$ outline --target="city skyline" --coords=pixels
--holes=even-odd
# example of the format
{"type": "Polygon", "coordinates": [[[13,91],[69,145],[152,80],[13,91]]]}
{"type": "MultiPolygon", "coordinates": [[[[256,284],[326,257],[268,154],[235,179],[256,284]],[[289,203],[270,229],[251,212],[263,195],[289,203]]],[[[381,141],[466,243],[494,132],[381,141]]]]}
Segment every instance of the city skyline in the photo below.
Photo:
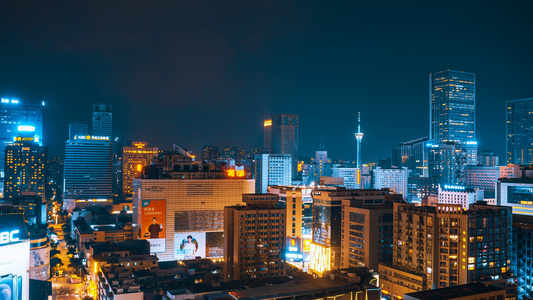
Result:
{"type": "Polygon", "coordinates": [[[474,3],[465,3],[456,11],[444,4],[397,4],[378,9],[371,4],[343,4],[329,5],[313,2],[305,4],[273,2],[266,4],[241,4],[235,13],[230,5],[217,4],[163,3],[158,5],[131,4],[125,12],[120,4],[109,3],[109,12],[101,13],[97,4],[86,5],[71,3],[62,8],[44,7],[45,11],[53,11],[58,20],[42,17],[38,9],[32,11],[16,4],[2,4],[7,26],[1,30],[0,41],[9,46],[0,49],[0,62],[7,71],[0,75],[0,96],[11,99],[46,100],[44,133],[51,157],[63,156],[62,144],[68,139],[68,123],[90,123],[86,115],[95,102],[108,102],[114,106],[114,135],[124,140],[144,140],[165,150],[175,143],[199,153],[204,145],[235,145],[249,148],[262,145],[263,121],[276,113],[298,114],[300,118],[300,156],[312,156],[322,142],[331,157],[354,161],[356,157],[356,141],[352,138],[357,129],[357,112],[361,111],[365,118],[362,130],[366,134],[362,155],[364,163],[391,156],[391,147],[400,143],[429,135],[428,75],[448,69],[476,73],[476,134],[481,152],[487,147],[503,158],[505,153],[505,101],[531,97],[533,93],[526,79],[533,63],[526,53],[533,43],[528,34],[527,4],[500,8],[485,6],[482,14],[474,3]],[[72,28],[81,34],[72,36],[59,19],[67,11],[72,11],[72,28]],[[436,25],[448,17],[458,21],[452,24],[436,25]],[[28,21],[23,24],[15,21],[14,16],[24,16],[28,21]],[[123,12],[122,21],[115,21],[113,12],[123,12]],[[152,36],[169,43],[150,43],[152,36]],[[437,9],[442,11],[438,16],[429,13],[437,9]],[[169,11],[154,17],[164,7],[169,11]],[[467,21],[471,15],[476,17],[476,22],[467,21]],[[181,29],[185,24],[190,32],[181,29]],[[199,16],[197,20],[187,15],[199,16]]]}

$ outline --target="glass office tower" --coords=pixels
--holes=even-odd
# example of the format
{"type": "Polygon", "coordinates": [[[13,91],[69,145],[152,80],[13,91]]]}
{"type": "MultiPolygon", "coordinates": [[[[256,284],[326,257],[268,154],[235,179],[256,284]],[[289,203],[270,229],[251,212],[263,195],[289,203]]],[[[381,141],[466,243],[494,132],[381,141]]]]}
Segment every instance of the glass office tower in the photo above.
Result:
{"type": "Polygon", "coordinates": [[[533,128],[533,98],[529,98],[525,99],[507,101],[506,126],[507,126],[506,131],[507,143],[506,141],[507,163],[510,164],[529,165],[533,164],[533,131],[530,129],[533,128]]]}
{"type": "Polygon", "coordinates": [[[5,172],[5,151],[7,145],[14,142],[14,138],[18,135],[18,126],[24,125],[33,127],[35,136],[35,141],[42,147],[43,129],[43,121],[44,101],[27,101],[1,98],[0,101],[0,192],[3,192],[3,187],[5,172]]]}
{"type": "Polygon", "coordinates": [[[109,136],[89,136],[79,135],[70,140],[66,141],[64,167],[64,199],[78,200],[83,199],[112,199],[112,144],[109,136]]]}
{"type": "Polygon", "coordinates": [[[475,74],[461,71],[448,70],[430,74],[430,140],[438,144],[449,142],[465,142],[475,140],[475,74]]]}

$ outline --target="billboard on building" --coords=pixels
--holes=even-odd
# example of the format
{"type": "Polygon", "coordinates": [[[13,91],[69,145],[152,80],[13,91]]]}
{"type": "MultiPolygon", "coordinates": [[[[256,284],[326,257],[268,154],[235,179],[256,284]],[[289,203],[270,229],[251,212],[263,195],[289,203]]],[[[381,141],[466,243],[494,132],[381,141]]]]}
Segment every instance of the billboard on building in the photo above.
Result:
{"type": "Polygon", "coordinates": [[[32,268],[47,265],[49,265],[50,261],[50,247],[44,247],[44,248],[33,250],[30,251],[29,263],[29,267],[32,268]]]}
{"type": "Polygon", "coordinates": [[[313,242],[329,246],[331,243],[331,207],[327,206],[317,205],[313,208],[313,242]]]}
{"type": "Polygon", "coordinates": [[[175,260],[182,260],[193,259],[198,256],[203,258],[206,257],[206,232],[180,232],[175,234],[174,240],[175,242],[174,248],[175,254],[175,260]]]}
{"type": "Polygon", "coordinates": [[[29,299],[29,269],[30,247],[30,242],[28,241],[9,244],[0,246],[0,299],[18,300],[29,299]]]}
{"type": "Polygon", "coordinates": [[[141,239],[147,239],[150,243],[150,253],[156,253],[165,252],[165,244],[166,204],[166,200],[142,200],[139,215],[139,234],[141,239]]]}

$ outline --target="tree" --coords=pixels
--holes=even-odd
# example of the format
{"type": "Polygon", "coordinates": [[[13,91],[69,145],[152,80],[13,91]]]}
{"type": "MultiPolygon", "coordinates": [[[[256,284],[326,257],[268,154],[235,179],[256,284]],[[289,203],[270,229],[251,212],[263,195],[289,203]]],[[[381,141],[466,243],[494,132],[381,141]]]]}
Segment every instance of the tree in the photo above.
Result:
{"type": "Polygon", "coordinates": [[[70,248],[67,250],[67,254],[72,254],[72,255],[76,254],[76,248],[70,248]]]}
{"type": "Polygon", "coordinates": [[[84,267],[82,262],[81,259],[72,257],[72,258],[69,259],[70,261],[68,266],[74,268],[77,272],[76,272],[79,276],[79,271],[84,267]]]}
{"type": "Polygon", "coordinates": [[[50,251],[50,257],[54,257],[56,255],[60,254],[60,251],[58,250],[54,250],[56,249],[50,251]]]}

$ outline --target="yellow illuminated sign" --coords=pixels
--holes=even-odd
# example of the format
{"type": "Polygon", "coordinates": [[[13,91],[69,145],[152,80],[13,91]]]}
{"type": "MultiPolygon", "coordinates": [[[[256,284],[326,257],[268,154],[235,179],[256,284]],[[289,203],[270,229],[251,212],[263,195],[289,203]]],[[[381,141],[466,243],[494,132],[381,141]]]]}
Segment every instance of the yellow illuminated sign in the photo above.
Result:
{"type": "Polygon", "coordinates": [[[272,120],[265,120],[264,123],[264,127],[267,127],[272,125],[272,120]]]}
{"type": "Polygon", "coordinates": [[[140,142],[136,142],[132,145],[135,146],[135,147],[140,149],[144,148],[147,144],[148,143],[140,142]]]}
{"type": "Polygon", "coordinates": [[[227,177],[235,178],[234,177],[240,178],[245,177],[245,171],[243,170],[227,169],[226,172],[227,177]]]}
{"type": "Polygon", "coordinates": [[[137,172],[141,172],[142,170],[142,166],[143,168],[142,164],[137,164],[136,168],[137,172]]]}
{"type": "Polygon", "coordinates": [[[302,171],[303,161],[302,162],[298,162],[297,167],[297,171],[300,172],[302,171]]]}
{"type": "Polygon", "coordinates": [[[15,141],[34,141],[34,138],[32,137],[17,137],[16,136],[15,141]]]}

